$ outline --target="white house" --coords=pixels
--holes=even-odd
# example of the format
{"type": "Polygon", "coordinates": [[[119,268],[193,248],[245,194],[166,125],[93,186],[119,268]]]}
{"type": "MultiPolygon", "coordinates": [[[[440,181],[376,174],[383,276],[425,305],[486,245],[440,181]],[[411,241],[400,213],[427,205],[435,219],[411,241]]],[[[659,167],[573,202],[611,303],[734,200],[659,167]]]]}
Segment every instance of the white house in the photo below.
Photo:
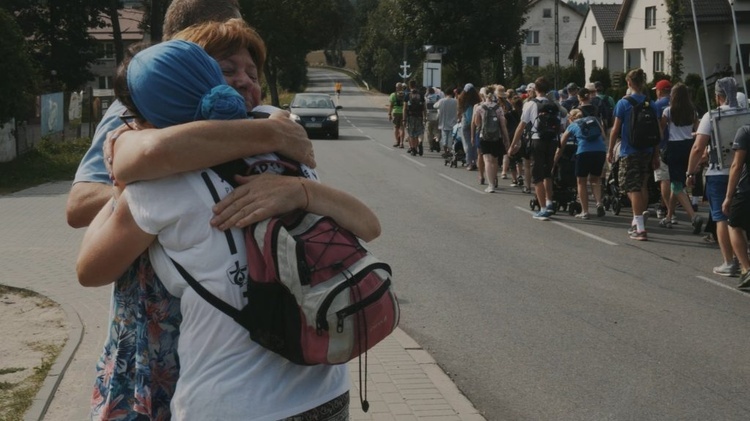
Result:
{"type": "Polygon", "coordinates": [[[580,28],[574,44],[569,53],[569,60],[576,60],[579,54],[583,55],[585,63],[585,73],[587,81],[594,68],[608,68],[610,72],[621,71],[623,67],[623,31],[615,28],[621,8],[621,4],[591,4],[580,28]]]}
{"type": "MultiPolygon", "coordinates": [[[[617,20],[616,29],[623,31],[623,71],[642,67],[650,80],[656,71],[669,74],[672,57],[666,3],[662,0],[624,0],[617,20]]],[[[733,69],[739,74],[737,50],[733,28],[731,8],[727,0],[694,0],[696,18],[705,72],[707,77],[720,69],[733,69]]],[[[683,61],[683,76],[692,73],[700,75],[701,69],[698,44],[696,39],[692,9],[690,0],[682,0],[684,13],[678,18],[685,23],[684,45],[682,49],[683,61]]],[[[740,44],[746,70],[750,53],[750,44],[745,43],[750,37],[750,0],[735,0],[740,44]]]]}
{"type": "MultiPolygon", "coordinates": [[[[544,66],[555,63],[555,0],[532,0],[526,13],[527,20],[521,29],[526,33],[526,38],[521,47],[521,53],[525,66],[544,66]]],[[[570,51],[575,41],[576,36],[583,21],[583,16],[574,8],[570,6],[564,1],[560,0],[558,10],[558,33],[560,66],[565,66],[570,64],[568,57],[570,51]]]]}

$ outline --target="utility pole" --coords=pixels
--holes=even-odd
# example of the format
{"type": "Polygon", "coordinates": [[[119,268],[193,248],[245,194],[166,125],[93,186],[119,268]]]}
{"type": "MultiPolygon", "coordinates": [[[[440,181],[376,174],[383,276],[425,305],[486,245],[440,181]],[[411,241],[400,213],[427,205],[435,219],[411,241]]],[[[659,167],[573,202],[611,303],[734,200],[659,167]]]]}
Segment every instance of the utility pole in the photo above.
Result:
{"type": "Polygon", "coordinates": [[[554,42],[555,55],[554,78],[554,82],[555,90],[557,90],[559,86],[559,76],[560,71],[559,58],[559,0],[555,0],[554,9],[554,31],[555,35],[554,42]]]}

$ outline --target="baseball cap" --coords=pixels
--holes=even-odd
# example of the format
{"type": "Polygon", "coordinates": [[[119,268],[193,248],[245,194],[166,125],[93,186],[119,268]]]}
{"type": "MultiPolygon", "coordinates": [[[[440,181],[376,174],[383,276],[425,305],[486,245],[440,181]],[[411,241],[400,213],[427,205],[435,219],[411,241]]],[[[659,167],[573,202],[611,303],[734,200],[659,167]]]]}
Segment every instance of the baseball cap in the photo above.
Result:
{"type": "Polygon", "coordinates": [[[472,89],[474,89],[474,85],[470,83],[466,83],[463,88],[463,91],[468,91],[472,89]]]}
{"type": "Polygon", "coordinates": [[[578,87],[575,83],[571,82],[566,87],[567,90],[577,90],[578,88],[578,87]]]}
{"type": "Polygon", "coordinates": [[[531,82],[533,83],[529,83],[526,87],[526,91],[533,90],[537,89],[535,83],[531,82]]]}
{"type": "Polygon", "coordinates": [[[653,89],[651,90],[670,90],[672,86],[670,82],[667,80],[659,80],[655,85],[653,89]]]}
{"type": "Polygon", "coordinates": [[[595,91],[596,89],[595,84],[592,82],[590,82],[586,84],[585,87],[587,89],[590,91],[595,91]]]}

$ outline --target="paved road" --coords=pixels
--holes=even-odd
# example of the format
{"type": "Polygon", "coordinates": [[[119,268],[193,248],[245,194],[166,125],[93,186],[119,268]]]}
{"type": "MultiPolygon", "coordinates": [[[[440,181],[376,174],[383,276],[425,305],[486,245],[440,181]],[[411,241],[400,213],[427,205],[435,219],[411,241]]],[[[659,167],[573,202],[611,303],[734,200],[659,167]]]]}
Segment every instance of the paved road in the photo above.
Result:
{"type": "MultiPolygon", "coordinates": [[[[504,184],[499,194],[483,194],[475,172],[447,168],[434,152],[415,158],[391,147],[393,140],[386,117],[386,96],[363,95],[346,85],[342,99],[342,140],[316,140],[316,151],[324,180],[361,196],[376,209],[386,234],[372,246],[378,254],[393,262],[404,313],[402,327],[433,355],[480,411],[490,420],[665,420],[750,420],[750,406],[742,393],[750,388],[750,364],[745,356],[750,347],[749,322],[750,296],[733,289],[736,279],[713,276],[711,268],[720,263],[718,250],[691,234],[683,213],[681,223],[671,230],[658,228],[654,217],[648,224],[650,242],[634,242],[625,236],[631,213],[583,221],[562,214],[550,222],[532,221],[528,205],[530,197],[504,184]]],[[[324,71],[312,71],[312,90],[331,90],[333,76],[324,71]]]]}

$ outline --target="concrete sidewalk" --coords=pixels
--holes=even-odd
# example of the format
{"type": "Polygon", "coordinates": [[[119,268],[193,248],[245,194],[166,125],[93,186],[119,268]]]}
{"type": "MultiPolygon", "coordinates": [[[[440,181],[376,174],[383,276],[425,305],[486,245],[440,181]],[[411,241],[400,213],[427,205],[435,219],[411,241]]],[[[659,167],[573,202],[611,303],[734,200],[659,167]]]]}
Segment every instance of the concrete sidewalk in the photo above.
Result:
{"type": "MultiPolygon", "coordinates": [[[[47,184],[0,198],[0,284],[33,290],[61,304],[67,315],[69,332],[68,341],[26,416],[25,420],[86,420],[94,375],[94,367],[105,338],[111,288],[82,288],[75,279],[74,265],[83,231],[69,228],[65,220],[65,205],[70,182],[47,184]]],[[[425,350],[400,329],[368,353],[367,396],[370,406],[368,413],[362,412],[359,402],[359,366],[356,360],[349,364],[352,381],[350,412],[352,420],[484,420],[425,350]]]]}

